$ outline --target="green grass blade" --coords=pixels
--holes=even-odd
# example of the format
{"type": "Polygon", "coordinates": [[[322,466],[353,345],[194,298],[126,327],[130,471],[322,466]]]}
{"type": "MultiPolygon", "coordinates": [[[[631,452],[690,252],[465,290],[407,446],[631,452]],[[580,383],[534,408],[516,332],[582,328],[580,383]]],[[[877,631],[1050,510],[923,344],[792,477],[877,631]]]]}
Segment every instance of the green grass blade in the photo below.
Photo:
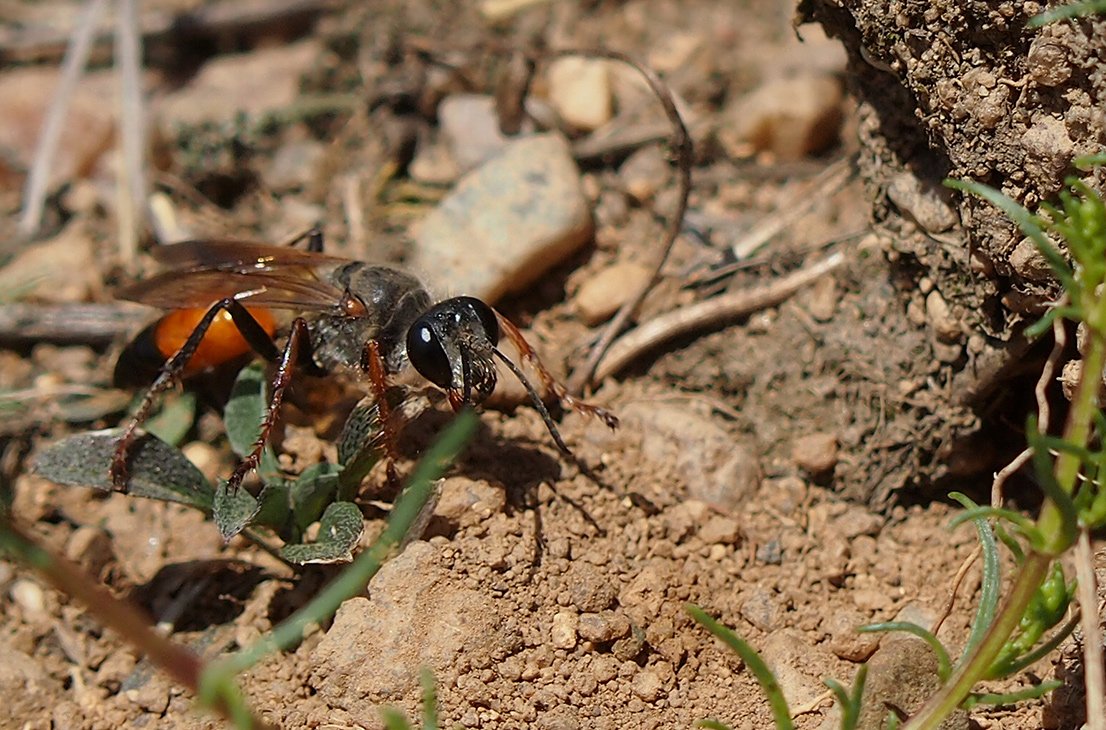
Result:
{"type": "Polygon", "coordinates": [[[778,682],[768,666],[754,649],[727,627],[717,621],[700,608],[692,604],[686,604],[685,609],[691,617],[731,648],[742,660],[760,684],[771,706],[777,730],[793,730],[794,726],[791,717],[789,708],[778,682]]]}
{"type": "MultiPolygon", "coordinates": [[[[972,519],[977,531],[982,554],[981,596],[972,625],[970,634],[960,657],[960,662],[965,659],[983,639],[994,619],[1001,592],[1001,568],[996,539],[990,524],[981,516],[972,519]]],[[[949,496],[959,502],[966,508],[970,510],[978,506],[964,494],[954,492],[949,496]]]]}
{"type": "Polygon", "coordinates": [[[900,631],[914,635],[926,642],[935,653],[938,665],[938,675],[943,682],[951,676],[952,666],[948,652],[940,641],[933,633],[921,626],[912,622],[892,621],[862,626],[857,630],[863,633],[868,633],[892,631],[900,631]]]}
{"type": "Polygon", "coordinates": [[[969,710],[980,705],[1010,705],[1027,700],[1036,699],[1062,686],[1063,682],[1059,680],[1049,680],[1017,692],[998,694],[984,694],[970,695],[963,705],[964,709],[969,710]]]}

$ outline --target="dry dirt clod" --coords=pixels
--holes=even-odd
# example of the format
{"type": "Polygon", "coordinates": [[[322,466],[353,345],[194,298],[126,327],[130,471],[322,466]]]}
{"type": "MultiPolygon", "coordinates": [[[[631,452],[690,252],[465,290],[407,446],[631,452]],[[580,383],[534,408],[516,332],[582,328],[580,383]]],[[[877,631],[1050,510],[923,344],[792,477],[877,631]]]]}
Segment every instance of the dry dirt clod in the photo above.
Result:
{"type": "Polygon", "coordinates": [[[1023,238],[1011,253],[1009,259],[1010,265],[1018,275],[1027,281],[1042,283],[1051,281],[1054,277],[1047,260],[1030,238],[1023,238]]]}
{"type": "Polygon", "coordinates": [[[597,643],[606,643],[629,636],[631,632],[631,625],[626,616],[615,611],[608,610],[597,613],[585,613],[580,615],[578,632],[581,638],[597,643]]]}
{"type": "Polygon", "coordinates": [[[925,299],[926,314],[930,326],[939,340],[945,343],[952,343],[959,340],[963,332],[960,322],[953,316],[950,307],[937,289],[929,292],[925,299]]]}
{"type": "Polygon", "coordinates": [[[792,450],[792,456],[798,466],[811,474],[823,474],[828,472],[836,466],[838,458],[838,440],[836,434],[830,433],[812,433],[800,437],[795,440],[792,450]]]}
{"type": "Polygon", "coordinates": [[[634,200],[640,203],[645,203],[652,199],[663,186],[667,185],[670,175],[670,167],[659,147],[649,146],[638,150],[629,156],[619,169],[619,176],[626,192],[634,200]]]}
{"type": "Polygon", "coordinates": [[[879,648],[880,634],[858,633],[857,628],[871,622],[870,616],[854,611],[845,610],[833,613],[822,627],[831,635],[828,646],[835,655],[848,661],[857,662],[866,661],[879,648]]]}
{"type": "Polygon", "coordinates": [[[824,690],[821,680],[828,667],[832,666],[832,657],[820,646],[811,645],[802,634],[793,629],[786,628],[775,632],[766,640],[762,654],[763,658],[776,677],[783,693],[790,706],[794,707],[806,705],[820,695],[824,690]]]}

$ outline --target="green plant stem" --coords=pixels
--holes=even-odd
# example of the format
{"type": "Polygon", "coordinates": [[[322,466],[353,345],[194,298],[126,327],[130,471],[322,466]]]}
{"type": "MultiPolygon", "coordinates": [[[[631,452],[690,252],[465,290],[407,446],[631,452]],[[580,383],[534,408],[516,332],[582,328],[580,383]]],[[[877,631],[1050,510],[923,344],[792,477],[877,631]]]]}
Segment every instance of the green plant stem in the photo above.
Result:
{"type": "Polygon", "coordinates": [[[974,686],[986,673],[1019,623],[1028,604],[1047,575],[1053,557],[1037,553],[1030,553],[1020,568],[1012,589],[986,635],[967,660],[958,666],[950,679],[939,692],[931,697],[905,727],[908,730],[935,730],[947,716],[957,709],[968,696],[974,686]]]}
{"type": "MultiPolygon", "coordinates": [[[[150,619],[131,604],[117,599],[101,586],[94,582],[76,565],[47,551],[4,514],[0,514],[0,545],[37,571],[57,589],[84,604],[103,626],[116,632],[174,680],[196,694],[204,662],[194,652],[173,642],[150,628],[150,619]]],[[[230,720],[235,716],[234,700],[213,704],[215,709],[230,720]]],[[[249,718],[257,726],[261,726],[255,719],[249,718]]]]}
{"type": "MultiPolygon", "coordinates": [[[[956,670],[948,683],[924,705],[906,726],[910,730],[933,730],[967,698],[976,682],[983,678],[1009,638],[1017,628],[1027,607],[1048,574],[1052,561],[1071,546],[1070,530],[1065,529],[1063,513],[1052,500],[1046,499],[1036,524],[1040,532],[1046,539],[1042,549],[1029,552],[1019,569],[1014,585],[989,630],[976,649],[956,670]]],[[[1082,373],[1075,391],[1064,432],[1064,441],[1085,446],[1091,434],[1106,353],[1106,340],[1103,336],[1103,324],[1106,320],[1106,297],[1094,294],[1096,287],[1089,287],[1088,298],[1083,304],[1090,336],[1084,356],[1082,373]]],[[[1056,483],[1068,495],[1073,494],[1082,461],[1071,451],[1061,451],[1055,462],[1056,483]]]]}

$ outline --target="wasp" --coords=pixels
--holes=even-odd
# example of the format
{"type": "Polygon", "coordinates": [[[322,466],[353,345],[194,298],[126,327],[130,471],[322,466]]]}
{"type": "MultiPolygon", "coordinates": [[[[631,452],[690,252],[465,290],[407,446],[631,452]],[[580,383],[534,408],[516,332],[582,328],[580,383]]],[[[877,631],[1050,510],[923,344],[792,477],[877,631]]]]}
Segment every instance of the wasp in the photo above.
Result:
{"type": "Polygon", "coordinates": [[[109,471],[115,488],[125,490],[128,475],[128,457],[142,423],[148,418],[159,396],[194,371],[216,365],[250,351],[275,365],[270,383],[269,402],[257,441],[228,478],[227,489],[236,490],[249,472],[256,468],[274,427],[287,390],[297,372],[320,376],[344,369],[365,377],[377,405],[390,471],[395,451],[395,434],[389,429],[388,382],[410,368],[443,392],[454,411],[467,405],[478,406],[493,392],[497,381],[496,361],[503,363],[522,383],[560,452],[573,458],[540,395],[520,367],[497,347],[504,336],[538,376],[541,385],[567,408],[597,417],[613,429],[619,420],[607,410],[574,397],[553,377],[516,326],[500,313],[479,299],[463,295],[436,302],[418,279],[399,269],[323,254],[321,233],[315,229],[305,234],[307,248],[231,240],[196,240],[156,247],[152,254],[167,270],[118,292],[117,297],[172,311],[145,332],[146,346],[166,359],[116,443],[109,471]],[[285,335],[279,338],[273,311],[296,312],[285,335]]]}

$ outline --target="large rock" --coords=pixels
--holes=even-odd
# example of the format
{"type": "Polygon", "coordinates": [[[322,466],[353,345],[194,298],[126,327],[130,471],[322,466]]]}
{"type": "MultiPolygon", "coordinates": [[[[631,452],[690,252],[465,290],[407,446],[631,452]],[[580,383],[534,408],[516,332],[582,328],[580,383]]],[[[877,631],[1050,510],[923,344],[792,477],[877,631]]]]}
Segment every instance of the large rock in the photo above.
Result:
{"type": "Polygon", "coordinates": [[[421,222],[407,266],[439,293],[468,294],[492,301],[527,287],[590,240],[594,225],[576,164],[564,139],[555,135],[538,135],[513,140],[502,153],[462,178],[454,190],[421,222]]]}

